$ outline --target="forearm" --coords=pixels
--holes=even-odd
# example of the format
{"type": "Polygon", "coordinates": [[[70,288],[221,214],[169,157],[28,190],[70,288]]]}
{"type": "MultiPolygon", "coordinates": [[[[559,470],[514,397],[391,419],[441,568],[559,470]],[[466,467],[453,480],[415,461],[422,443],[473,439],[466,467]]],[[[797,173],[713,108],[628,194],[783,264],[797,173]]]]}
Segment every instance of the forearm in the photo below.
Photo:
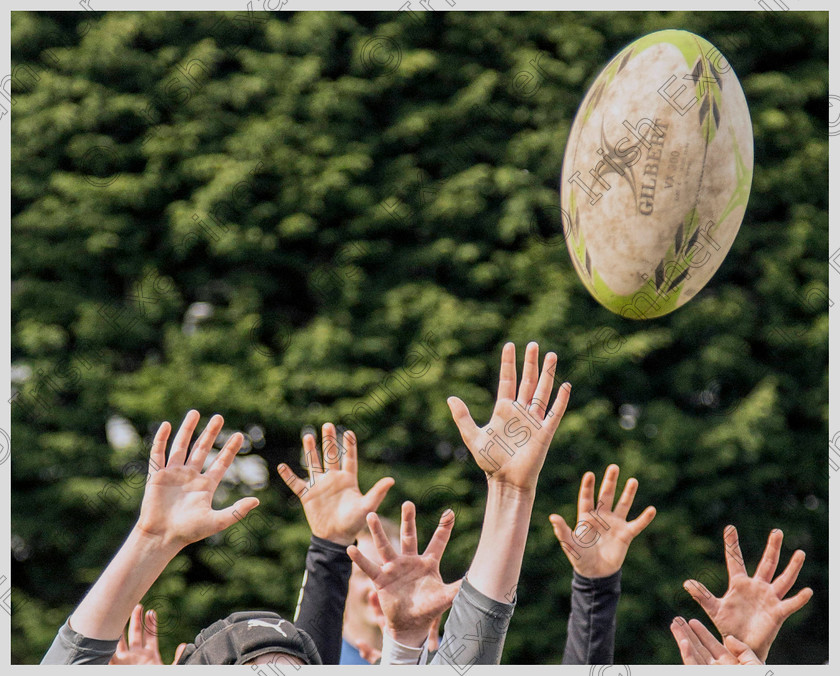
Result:
{"type": "Polygon", "coordinates": [[[338,664],[340,657],[343,618],[352,564],[344,545],[322,539],[313,535],[310,544],[306,559],[306,572],[301,589],[294,622],[297,627],[307,632],[313,639],[324,664],[338,664]]]}
{"type": "Polygon", "coordinates": [[[621,570],[611,576],[600,578],[587,578],[574,573],[572,585],[571,610],[568,623],[567,641],[562,660],[562,664],[612,664],[614,657],[614,645],[616,625],[616,611],[620,593],[621,570]]]}
{"type": "Polygon", "coordinates": [[[181,548],[171,544],[166,544],[134,528],[116,555],[73,613],[69,622],[74,631],[90,639],[115,640],[121,635],[135,606],[142,599],[165,568],[181,548]]]}
{"type": "Polygon", "coordinates": [[[510,488],[491,481],[488,485],[488,495],[484,521],[478,547],[467,577],[474,588],[486,596],[498,602],[511,603],[515,597],[515,588],[518,582],[527,538],[534,499],[534,492],[510,488]]]}

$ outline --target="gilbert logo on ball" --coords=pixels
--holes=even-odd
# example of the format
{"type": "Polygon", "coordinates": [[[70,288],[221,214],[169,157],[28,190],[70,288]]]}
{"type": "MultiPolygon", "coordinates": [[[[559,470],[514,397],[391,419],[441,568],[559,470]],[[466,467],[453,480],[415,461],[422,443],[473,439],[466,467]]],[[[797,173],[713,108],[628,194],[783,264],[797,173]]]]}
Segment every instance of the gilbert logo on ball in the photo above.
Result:
{"type": "Polygon", "coordinates": [[[564,233],[575,270],[594,298],[608,309],[627,318],[646,319],[663,316],[684,304],[702,289],[722,263],[737,234],[747,206],[753,173],[753,137],[748,105],[737,77],[722,53],[702,37],[683,30],[664,30],[642,37],[620,51],[594,81],[576,114],[565,151],[560,186],[564,233]]]}

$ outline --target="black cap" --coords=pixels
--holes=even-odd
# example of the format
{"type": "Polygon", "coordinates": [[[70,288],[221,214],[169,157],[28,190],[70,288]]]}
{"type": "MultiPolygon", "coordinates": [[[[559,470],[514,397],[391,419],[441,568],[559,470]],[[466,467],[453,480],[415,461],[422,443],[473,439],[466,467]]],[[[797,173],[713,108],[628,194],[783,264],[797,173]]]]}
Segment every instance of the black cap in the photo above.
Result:
{"type": "Polygon", "coordinates": [[[305,631],[299,629],[276,613],[268,611],[248,611],[234,613],[202,630],[197,636],[194,643],[188,644],[181,656],[178,664],[242,665],[264,654],[278,652],[297,657],[307,664],[323,664],[313,640],[305,631]]]}

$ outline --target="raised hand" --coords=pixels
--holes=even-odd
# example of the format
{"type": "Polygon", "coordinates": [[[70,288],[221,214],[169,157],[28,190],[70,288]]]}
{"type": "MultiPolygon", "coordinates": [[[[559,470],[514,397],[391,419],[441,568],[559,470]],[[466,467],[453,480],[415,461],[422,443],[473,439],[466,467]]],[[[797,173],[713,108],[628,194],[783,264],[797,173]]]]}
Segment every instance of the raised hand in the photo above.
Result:
{"type": "Polygon", "coordinates": [[[771,531],[765,550],[752,578],[748,575],[740,549],[737,531],[731,524],[724,531],[725,556],[730,583],[725,594],[719,598],[713,596],[705,586],[695,580],[687,580],[683,586],[701,606],[723,636],[734,636],[752,649],[761,661],[766,661],[770,647],[784,621],[808,602],[814,593],[810,588],[803,589],[790,598],[784,599],[795,583],[805,559],[805,553],[800,550],[795,551],[786,568],[780,575],[773,579],[779,560],[783,534],[778,528],[771,531]]]}
{"type": "Polygon", "coordinates": [[[200,417],[198,411],[191,410],[185,418],[172,444],[168,461],[166,457],[166,447],[172,426],[165,421],[157,431],[150,454],[149,473],[137,527],[143,534],[157,538],[162,545],[182,547],[210,536],[234,524],[260,503],[257,498],[251,497],[241,499],[232,506],[222,510],[213,510],[212,505],[213,496],[223,476],[232,463],[243,442],[242,433],[232,434],[206,471],[202,472],[203,466],[224,423],[222,416],[214,415],[189,452],[189,444],[200,417]]]}
{"type": "Polygon", "coordinates": [[[656,514],[655,507],[648,506],[638,518],[628,522],[627,518],[638,487],[638,482],[634,477],[628,480],[617,504],[613,507],[620,467],[612,463],[607,468],[599,491],[597,508],[594,501],[595,474],[588,471],[582,478],[578,501],[578,512],[575,530],[571,529],[561,515],[552,514],[549,518],[561,547],[575,570],[580,575],[591,578],[607,577],[617,572],[621,568],[631,542],[650,524],[656,514]]]}
{"type": "Polygon", "coordinates": [[[411,501],[402,504],[401,537],[401,552],[397,553],[389,541],[376,514],[368,514],[367,523],[382,561],[381,566],[367,559],[356,546],[348,547],[348,556],[373,580],[386,621],[386,629],[397,642],[413,646],[420,646],[429,634],[432,624],[452,603],[460,587],[460,582],[444,584],[439,571],[440,562],[454,524],[454,514],[450,509],[445,512],[423,555],[418,555],[415,508],[411,501]]]}
{"type": "Polygon", "coordinates": [[[490,421],[480,429],[474,422],[465,403],[457,397],[449,397],[448,403],[463,440],[479,467],[485,471],[489,481],[500,483],[525,492],[533,492],[553,436],[566,409],[572,385],[565,383],[560,387],[553,405],[548,409],[556,363],[556,355],[550,352],[546,355],[541,374],[538,367],[539,349],[537,343],[531,341],[526,348],[522,380],[517,394],[517,381],[514,343],[508,343],[503,347],[497,400],[490,421]]]}
{"type": "Polygon", "coordinates": [[[337,442],[335,425],[327,423],[322,426],[322,447],[323,463],[318,454],[314,435],[308,434],[303,437],[306,464],[309,474],[309,482],[302,480],[285,464],[278,465],[278,472],[285,483],[300,499],[311,530],[315,536],[344,545],[350,545],[364,526],[366,515],[377,509],[394,482],[390,477],[382,478],[365,494],[361,493],[358,483],[358,463],[357,442],[355,434],[349,430],[343,434],[343,451],[337,442]]]}
{"type": "MultiPolygon", "coordinates": [[[[120,636],[116,651],[108,663],[114,665],[138,665],[142,664],[159,665],[164,665],[158,645],[157,618],[155,611],[151,610],[146,613],[144,618],[142,605],[137,603],[129,621],[127,639],[125,633],[120,636]]],[[[182,642],[176,650],[173,665],[177,663],[187,644],[182,642]]]]}
{"type": "Polygon", "coordinates": [[[694,619],[687,622],[679,616],[671,624],[671,631],[678,644],[683,664],[690,665],[759,665],[764,664],[747,645],[730,635],[724,638],[724,644],[720,643],[702,623],[694,619]]]}

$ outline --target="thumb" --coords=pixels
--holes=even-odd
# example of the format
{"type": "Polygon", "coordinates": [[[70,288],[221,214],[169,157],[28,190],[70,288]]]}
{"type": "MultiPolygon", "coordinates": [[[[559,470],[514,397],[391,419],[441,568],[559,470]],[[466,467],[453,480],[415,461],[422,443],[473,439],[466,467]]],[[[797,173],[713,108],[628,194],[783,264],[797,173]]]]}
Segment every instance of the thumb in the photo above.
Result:
{"type": "Polygon", "coordinates": [[[248,497],[239,500],[233,505],[223,510],[214,511],[214,524],[217,533],[231,526],[239,521],[249,513],[253,509],[259,505],[259,500],[254,497],[248,497]]]}
{"type": "Polygon", "coordinates": [[[684,582],[683,587],[702,608],[713,621],[718,609],[719,601],[702,583],[692,579],[684,582]]]}
{"type": "Polygon", "coordinates": [[[457,397],[453,396],[446,399],[448,404],[454,421],[460,432],[463,441],[472,452],[471,445],[478,430],[478,428],[471,416],[468,408],[464,402],[457,397]]]}
{"type": "Polygon", "coordinates": [[[364,495],[365,513],[376,511],[390,489],[395,483],[394,479],[390,477],[385,477],[376,482],[372,488],[364,495]]]}
{"type": "Polygon", "coordinates": [[[725,646],[738,660],[741,665],[760,665],[764,664],[755,654],[749,646],[738,639],[731,635],[725,635],[723,641],[725,646]]]}
{"type": "Polygon", "coordinates": [[[178,663],[187,645],[186,643],[181,643],[176,649],[174,659],[172,663],[174,665],[178,663]]]}
{"type": "Polygon", "coordinates": [[[574,568],[576,560],[580,558],[580,555],[574,547],[574,537],[571,529],[565,521],[563,517],[557,514],[552,514],[548,517],[552,525],[555,536],[559,542],[562,550],[574,568]]]}
{"type": "Polygon", "coordinates": [[[446,600],[446,605],[442,608],[438,614],[442,615],[452,604],[461,587],[461,580],[457,581],[444,586],[444,597],[446,600]]]}

